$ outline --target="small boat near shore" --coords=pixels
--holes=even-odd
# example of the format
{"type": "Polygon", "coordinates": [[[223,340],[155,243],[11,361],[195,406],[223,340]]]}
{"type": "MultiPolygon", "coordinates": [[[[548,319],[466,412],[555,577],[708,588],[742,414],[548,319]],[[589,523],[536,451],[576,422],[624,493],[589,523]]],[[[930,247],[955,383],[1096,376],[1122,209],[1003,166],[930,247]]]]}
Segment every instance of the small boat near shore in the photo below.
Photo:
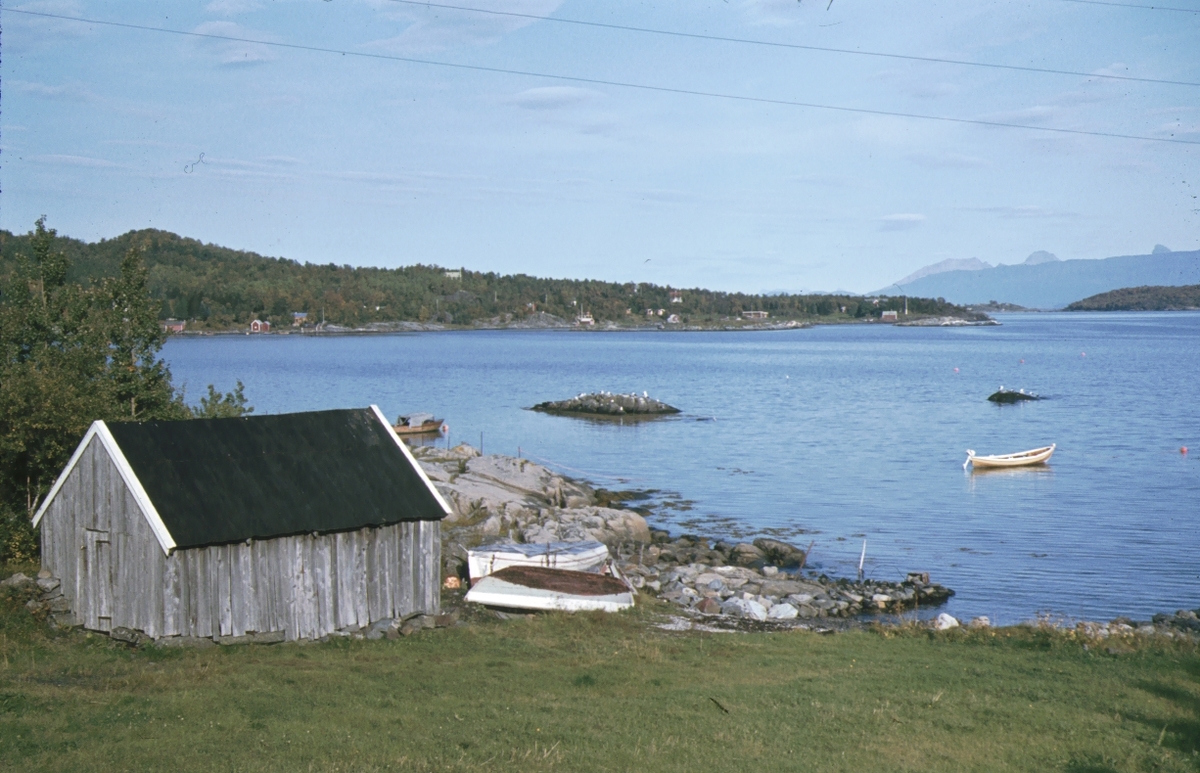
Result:
{"type": "Polygon", "coordinates": [[[442,419],[436,418],[431,413],[415,413],[399,417],[397,422],[392,429],[399,435],[430,434],[442,432],[443,423],[442,419]]]}
{"type": "Polygon", "coordinates": [[[473,583],[484,577],[511,566],[530,566],[577,571],[582,571],[599,566],[609,559],[610,555],[607,547],[599,541],[586,540],[575,542],[530,543],[495,543],[468,550],[468,567],[470,579],[473,583]]]}
{"type": "Polygon", "coordinates": [[[992,468],[1010,468],[1043,464],[1051,457],[1056,447],[1056,443],[1048,446],[1011,454],[997,455],[976,455],[975,450],[967,449],[967,459],[963,464],[965,470],[969,464],[975,469],[992,468]]]}
{"type": "Polygon", "coordinates": [[[480,579],[465,596],[466,601],[500,608],[546,611],[554,610],[569,611],[597,610],[611,612],[629,608],[634,605],[633,589],[617,575],[611,564],[607,567],[614,574],[602,574],[534,566],[510,566],[480,579]]]}

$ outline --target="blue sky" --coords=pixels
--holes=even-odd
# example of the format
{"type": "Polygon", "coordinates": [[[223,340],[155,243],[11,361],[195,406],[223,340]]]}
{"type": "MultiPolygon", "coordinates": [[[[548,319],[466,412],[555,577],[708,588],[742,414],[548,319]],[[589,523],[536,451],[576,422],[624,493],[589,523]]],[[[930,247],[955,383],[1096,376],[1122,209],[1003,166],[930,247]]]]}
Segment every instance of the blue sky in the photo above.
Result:
{"type": "Polygon", "coordinates": [[[741,0],[582,3],[569,0],[446,0],[490,13],[384,0],[218,0],[184,3],[37,0],[4,3],[0,100],[0,227],[24,233],[41,213],[63,234],[92,241],[149,226],[235,248],[318,263],[393,266],[422,263],[490,271],[752,291],[842,289],[865,293],[946,257],[1013,263],[1042,248],[1064,259],[1147,253],[1158,242],[1177,250],[1200,248],[1200,84],[1200,70],[1200,1],[1172,0],[1175,11],[1071,0],[948,2],[741,0]],[[1060,74],[801,49],[797,45],[1067,71],[1060,74]],[[1009,128],[880,114],[912,114],[1031,127],[1009,128]],[[221,37],[176,34],[95,23],[110,22],[221,37]],[[1138,139],[1043,131],[1039,127],[1132,136],[1138,139]],[[543,17],[660,31],[652,32],[552,21],[543,17]]]}

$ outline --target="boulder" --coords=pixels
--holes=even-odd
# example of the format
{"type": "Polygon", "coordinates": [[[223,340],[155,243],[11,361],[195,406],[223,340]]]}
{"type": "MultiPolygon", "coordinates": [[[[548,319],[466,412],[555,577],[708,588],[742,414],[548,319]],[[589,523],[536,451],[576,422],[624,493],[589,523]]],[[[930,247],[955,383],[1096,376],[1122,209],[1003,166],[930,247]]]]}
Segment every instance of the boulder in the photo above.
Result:
{"type": "Polygon", "coordinates": [[[388,631],[394,628],[394,619],[390,618],[385,618],[374,622],[368,627],[365,638],[369,640],[377,640],[382,639],[386,636],[388,631]]]}
{"type": "Polygon", "coordinates": [[[36,581],[22,573],[18,572],[0,582],[0,588],[12,588],[21,591],[29,591],[37,589],[36,581]]]}
{"type": "Polygon", "coordinates": [[[37,587],[41,590],[43,594],[49,594],[59,589],[61,584],[58,579],[50,577],[51,578],[40,578],[36,580],[37,587]]]}
{"type": "Polygon", "coordinates": [[[729,553],[729,559],[731,563],[745,567],[752,567],[761,566],[767,562],[761,550],[749,543],[742,543],[735,546],[733,550],[729,553]]]}
{"type": "Polygon", "coordinates": [[[121,627],[119,626],[112,629],[109,633],[110,638],[115,641],[123,642],[137,647],[149,643],[154,642],[152,638],[144,633],[127,627],[121,627]]]}
{"type": "Polygon", "coordinates": [[[155,646],[177,648],[201,649],[214,647],[218,645],[212,639],[203,637],[181,636],[172,636],[156,639],[155,646]]]}
{"type": "Polygon", "coordinates": [[[723,614],[761,621],[767,619],[767,611],[762,604],[756,601],[748,599],[731,598],[720,606],[723,614]]]}
{"type": "Polygon", "coordinates": [[[714,598],[704,598],[695,606],[696,610],[704,614],[711,615],[720,614],[722,611],[722,605],[714,598]]]}
{"type": "Polygon", "coordinates": [[[753,541],[753,545],[760,550],[767,561],[776,566],[788,568],[803,565],[805,554],[803,550],[778,540],[767,538],[758,538],[753,541]]]}
{"type": "Polygon", "coordinates": [[[636,512],[595,506],[545,513],[542,519],[525,527],[522,531],[524,541],[532,543],[543,543],[561,541],[597,540],[613,547],[621,543],[648,543],[651,537],[649,528],[644,518],[636,512]]]}
{"type": "Polygon", "coordinates": [[[938,630],[947,630],[961,626],[960,625],[959,621],[955,618],[947,613],[940,613],[935,620],[934,627],[938,630]]]}
{"type": "Polygon", "coordinates": [[[767,611],[767,619],[784,620],[788,620],[797,618],[799,614],[799,610],[790,604],[786,603],[782,603],[773,606],[767,611]]]}

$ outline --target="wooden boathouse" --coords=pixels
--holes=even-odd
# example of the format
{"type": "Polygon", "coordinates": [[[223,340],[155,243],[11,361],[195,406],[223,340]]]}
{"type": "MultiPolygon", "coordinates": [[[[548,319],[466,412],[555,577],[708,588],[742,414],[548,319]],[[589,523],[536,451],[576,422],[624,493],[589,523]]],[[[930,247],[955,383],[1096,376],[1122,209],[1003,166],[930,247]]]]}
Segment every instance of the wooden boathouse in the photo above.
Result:
{"type": "Polygon", "coordinates": [[[33,519],[41,530],[42,566],[60,581],[77,623],[90,630],[136,629],[152,637],[217,637],[271,634],[290,640],[317,638],[338,630],[353,630],[383,619],[438,612],[440,588],[440,522],[450,509],[377,406],[368,408],[219,419],[133,423],[94,422],[33,519]]]}

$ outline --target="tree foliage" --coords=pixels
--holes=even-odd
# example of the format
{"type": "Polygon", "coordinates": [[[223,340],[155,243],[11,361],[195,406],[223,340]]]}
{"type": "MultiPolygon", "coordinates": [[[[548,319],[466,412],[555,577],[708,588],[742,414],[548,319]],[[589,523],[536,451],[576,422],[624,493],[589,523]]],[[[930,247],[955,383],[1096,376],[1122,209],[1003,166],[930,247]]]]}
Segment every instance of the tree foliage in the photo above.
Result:
{"type": "Polygon", "coordinates": [[[116,274],[85,286],[69,280],[72,262],[56,247],[56,234],[40,218],[22,251],[14,252],[0,283],[0,560],[28,560],[36,556],[36,538],[28,522],[90,424],[95,420],[118,421],[239,415],[248,411],[240,382],[236,392],[221,396],[213,387],[195,410],[187,406],[172,385],[169,369],[157,355],[166,338],[158,320],[159,302],[150,297],[147,268],[136,250],[129,250],[121,259],[116,274]]]}
{"type": "Polygon", "coordinates": [[[1068,305],[1065,310],[1070,311],[1135,311],[1186,310],[1200,308],[1200,284],[1186,286],[1144,286],[1119,289],[1095,295],[1068,305]]]}

